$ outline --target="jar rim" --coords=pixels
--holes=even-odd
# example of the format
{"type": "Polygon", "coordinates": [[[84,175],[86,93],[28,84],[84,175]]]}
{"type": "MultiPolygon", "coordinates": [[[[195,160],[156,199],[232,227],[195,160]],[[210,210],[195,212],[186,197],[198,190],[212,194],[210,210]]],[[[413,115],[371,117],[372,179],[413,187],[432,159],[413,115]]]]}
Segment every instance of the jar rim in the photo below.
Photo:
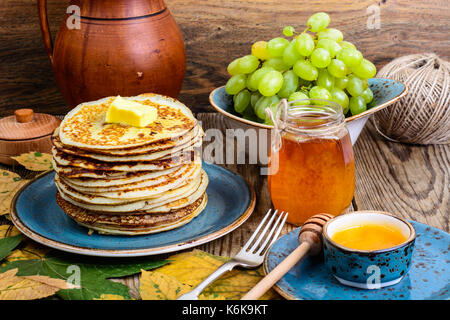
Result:
{"type": "Polygon", "coordinates": [[[301,99],[288,102],[286,117],[284,120],[286,123],[286,128],[289,130],[301,131],[306,130],[327,130],[337,126],[340,126],[345,123],[345,117],[342,111],[342,107],[337,103],[332,101],[321,99],[301,99]]]}

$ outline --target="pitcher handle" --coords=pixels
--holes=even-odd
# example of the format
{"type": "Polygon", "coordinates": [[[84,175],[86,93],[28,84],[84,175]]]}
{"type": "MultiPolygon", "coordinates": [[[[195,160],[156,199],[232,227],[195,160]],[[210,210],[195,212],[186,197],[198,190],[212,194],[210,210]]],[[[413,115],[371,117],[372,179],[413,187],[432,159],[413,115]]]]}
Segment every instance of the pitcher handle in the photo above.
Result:
{"type": "Polygon", "coordinates": [[[47,1],[45,0],[38,0],[37,2],[39,17],[40,27],[46,51],[53,66],[53,46],[50,32],[49,27],[47,15],[47,1]]]}

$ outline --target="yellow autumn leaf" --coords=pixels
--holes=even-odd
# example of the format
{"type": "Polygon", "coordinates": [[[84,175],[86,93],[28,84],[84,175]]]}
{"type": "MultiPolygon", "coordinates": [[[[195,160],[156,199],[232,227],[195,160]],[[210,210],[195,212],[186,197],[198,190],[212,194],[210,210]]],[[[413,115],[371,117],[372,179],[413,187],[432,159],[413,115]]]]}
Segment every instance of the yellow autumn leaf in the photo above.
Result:
{"type": "MultiPolygon", "coordinates": [[[[225,262],[230,258],[212,255],[200,250],[196,249],[192,251],[174,255],[168,258],[171,263],[157,269],[157,272],[177,279],[180,283],[195,287],[225,262]]],[[[199,299],[209,300],[214,299],[230,299],[235,300],[239,299],[261,280],[264,276],[262,267],[255,269],[248,269],[236,268],[231,271],[226,273],[205,289],[199,297],[199,299]]],[[[278,299],[279,295],[273,290],[269,290],[261,299],[278,299]]]]}
{"type": "Polygon", "coordinates": [[[11,225],[0,225],[0,239],[7,237],[15,236],[20,234],[20,232],[15,226],[11,225]]]}
{"type": "Polygon", "coordinates": [[[17,174],[13,172],[5,170],[0,170],[0,215],[4,215],[10,213],[10,209],[12,200],[14,196],[25,183],[30,180],[23,179],[17,174]]]}
{"type": "Polygon", "coordinates": [[[174,255],[168,258],[172,262],[158,269],[158,272],[166,274],[174,277],[183,283],[192,286],[196,286],[223,264],[228,258],[219,257],[211,255],[203,251],[196,249],[192,251],[186,252],[174,255]]]}
{"type": "Polygon", "coordinates": [[[51,154],[36,152],[28,152],[30,153],[25,153],[15,157],[11,158],[15,160],[22,165],[27,169],[33,171],[47,171],[53,169],[52,162],[52,156],[51,154]]]}
{"type": "Polygon", "coordinates": [[[27,300],[38,299],[50,296],[54,294],[61,289],[69,289],[74,288],[74,286],[61,279],[55,279],[45,276],[16,276],[18,269],[16,268],[0,274],[0,300],[27,300]]]}
{"type": "Polygon", "coordinates": [[[160,273],[156,271],[149,271],[141,270],[140,286],[139,290],[142,300],[175,300],[181,295],[190,291],[191,287],[188,285],[184,284],[179,281],[174,277],[160,273]]]}
{"type": "Polygon", "coordinates": [[[13,251],[5,258],[7,262],[17,261],[22,260],[28,260],[37,259],[41,258],[47,254],[51,249],[35,242],[30,240],[25,240],[25,246],[21,246],[13,251]]]}

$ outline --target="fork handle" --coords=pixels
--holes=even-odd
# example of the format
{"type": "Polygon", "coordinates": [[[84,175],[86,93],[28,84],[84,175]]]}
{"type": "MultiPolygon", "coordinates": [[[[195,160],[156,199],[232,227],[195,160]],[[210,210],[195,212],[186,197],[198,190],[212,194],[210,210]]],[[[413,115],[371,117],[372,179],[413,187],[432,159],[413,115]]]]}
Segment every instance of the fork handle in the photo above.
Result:
{"type": "Polygon", "coordinates": [[[240,264],[233,259],[229,261],[220,266],[217,270],[210,275],[196,287],[191,291],[178,297],[177,300],[198,300],[199,295],[206,287],[223,274],[228,271],[231,271],[236,265],[240,264]]]}
{"type": "Polygon", "coordinates": [[[257,300],[266,292],[277,282],[299,261],[307,254],[311,246],[309,242],[303,242],[287,257],[283,261],[261,280],[246,294],[240,300],[257,300]]]}

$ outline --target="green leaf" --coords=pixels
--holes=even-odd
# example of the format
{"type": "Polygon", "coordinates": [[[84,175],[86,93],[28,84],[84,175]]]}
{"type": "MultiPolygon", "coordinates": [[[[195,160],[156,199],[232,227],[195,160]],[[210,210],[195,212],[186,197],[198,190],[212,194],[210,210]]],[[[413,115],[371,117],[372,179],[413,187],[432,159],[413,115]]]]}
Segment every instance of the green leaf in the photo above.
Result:
{"type": "Polygon", "coordinates": [[[0,261],[2,260],[9,255],[16,246],[20,243],[22,239],[22,235],[15,235],[17,236],[13,236],[0,239],[0,261]]]}
{"type": "Polygon", "coordinates": [[[97,258],[81,256],[53,251],[38,259],[13,261],[6,264],[0,268],[0,273],[14,268],[18,268],[17,276],[30,275],[43,275],[55,278],[68,280],[73,284],[82,286],[80,289],[66,289],[56,292],[61,298],[71,300],[89,300],[101,298],[101,295],[108,294],[120,295],[126,299],[131,299],[129,292],[129,288],[125,285],[108,280],[108,278],[122,277],[138,273],[142,270],[147,270],[159,267],[169,262],[168,260],[157,261],[145,258],[126,260],[107,258],[97,258]],[[79,283],[73,282],[77,274],[79,275],[79,283]]]}

